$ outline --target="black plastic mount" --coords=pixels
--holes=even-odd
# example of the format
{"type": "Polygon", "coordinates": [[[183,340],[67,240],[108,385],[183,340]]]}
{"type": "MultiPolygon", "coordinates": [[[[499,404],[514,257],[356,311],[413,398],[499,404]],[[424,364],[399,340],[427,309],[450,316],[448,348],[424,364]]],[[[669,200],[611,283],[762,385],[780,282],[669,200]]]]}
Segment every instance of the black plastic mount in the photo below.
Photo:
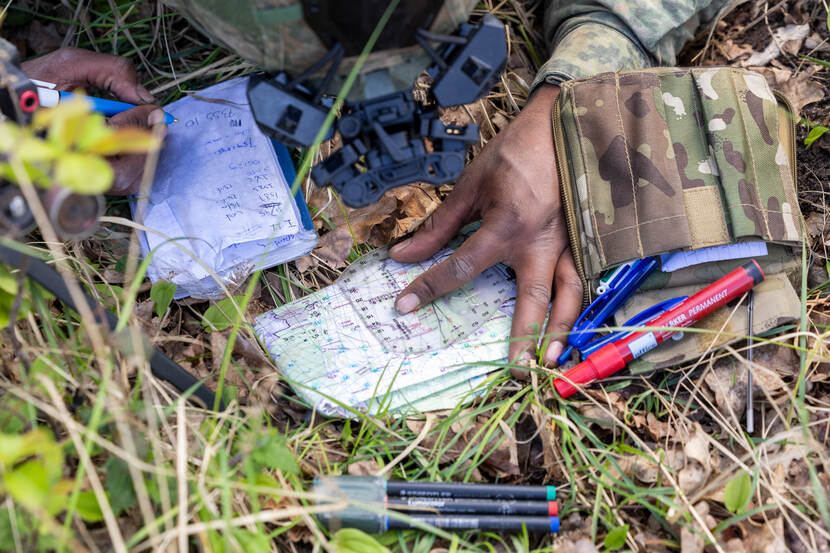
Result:
{"type": "MultiPolygon", "coordinates": [[[[332,102],[322,98],[322,92],[334,76],[343,56],[343,47],[337,43],[333,48],[296,78],[291,78],[285,71],[271,76],[261,75],[251,75],[247,90],[247,96],[255,121],[264,133],[290,147],[310,146],[324,122],[332,102]],[[325,78],[317,91],[313,92],[304,80],[327,65],[329,66],[325,78]]],[[[323,140],[329,140],[334,134],[331,128],[323,140]]]]}
{"type": "Polygon", "coordinates": [[[478,140],[478,125],[457,126],[445,124],[439,120],[436,106],[424,107],[416,103],[409,92],[398,92],[389,95],[346,105],[337,126],[345,146],[318,164],[312,171],[312,177],[318,186],[332,186],[348,206],[356,208],[365,206],[376,201],[389,189],[414,182],[424,182],[439,186],[459,177],[464,167],[466,147],[478,140]],[[430,140],[432,151],[427,151],[424,139],[430,140]]]}
{"type": "MultiPolygon", "coordinates": [[[[462,24],[456,35],[438,35],[419,29],[413,36],[435,63],[428,70],[433,80],[428,105],[417,104],[408,91],[345,104],[336,126],[344,146],[312,169],[312,178],[319,187],[332,186],[350,208],[363,207],[378,200],[388,189],[415,182],[443,185],[459,177],[464,167],[466,147],[478,140],[478,125],[446,125],[439,119],[438,108],[470,103],[484,96],[498,79],[506,64],[507,50],[504,25],[488,13],[478,25],[462,24]],[[430,42],[439,43],[435,49],[430,42]]],[[[328,110],[321,93],[330,81],[344,54],[344,48],[338,42],[328,53],[295,79],[285,74],[252,77],[248,87],[248,98],[256,121],[264,133],[290,146],[310,146],[324,121],[328,110]],[[323,83],[315,94],[305,79],[329,64],[329,68],[323,83]]],[[[315,2],[328,8],[333,10],[331,2],[315,2]]],[[[324,138],[331,138],[333,131],[324,138]]]]}
{"type": "Polygon", "coordinates": [[[420,29],[416,34],[416,39],[433,61],[434,65],[427,71],[433,78],[431,93],[440,106],[445,107],[470,103],[483,97],[494,85],[505,68],[507,57],[507,48],[504,25],[490,14],[486,14],[479,25],[461,24],[457,35],[437,35],[420,29]],[[432,48],[427,41],[433,41],[441,44],[438,51],[432,48]]]}

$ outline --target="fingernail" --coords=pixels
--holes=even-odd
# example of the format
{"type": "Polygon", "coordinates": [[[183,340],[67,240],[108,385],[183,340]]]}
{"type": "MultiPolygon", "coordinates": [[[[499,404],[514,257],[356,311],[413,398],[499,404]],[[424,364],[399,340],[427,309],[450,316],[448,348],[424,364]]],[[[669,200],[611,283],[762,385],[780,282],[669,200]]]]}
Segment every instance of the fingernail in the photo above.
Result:
{"type": "Polygon", "coordinates": [[[155,102],[155,98],[145,87],[141,85],[136,85],[136,91],[137,95],[146,103],[150,104],[155,102]]]}
{"type": "Polygon", "coordinates": [[[154,109],[148,116],[147,123],[149,127],[153,127],[158,124],[163,123],[165,119],[165,113],[160,109],[154,109]]]}
{"type": "Polygon", "coordinates": [[[397,311],[401,314],[405,314],[410,312],[417,308],[419,304],[419,299],[416,294],[411,293],[405,295],[396,301],[395,306],[397,311]]]}
{"type": "Polygon", "coordinates": [[[563,344],[560,342],[552,342],[548,347],[544,357],[544,362],[546,366],[556,366],[558,357],[560,356],[563,350],[563,344]]]}
{"type": "Polygon", "coordinates": [[[521,354],[521,355],[516,364],[527,367],[531,367],[534,363],[534,356],[530,352],[526,351],[521,354]]]}
{"type": "Polygon", "coordinates": [[[390,253],[394,254],[402,251],[408,247],[412,241],[411,237],[402,241],[395,245],[390,249],[390,253]]]}

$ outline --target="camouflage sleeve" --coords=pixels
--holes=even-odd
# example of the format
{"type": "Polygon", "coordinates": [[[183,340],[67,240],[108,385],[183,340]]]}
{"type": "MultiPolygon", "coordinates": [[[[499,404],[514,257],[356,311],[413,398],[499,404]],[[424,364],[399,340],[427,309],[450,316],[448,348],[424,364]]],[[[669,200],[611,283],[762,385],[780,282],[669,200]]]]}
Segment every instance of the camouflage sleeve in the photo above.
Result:
{"type": "Polygon", "coordinates": [[[729,0],[549,0],[544,20],[544,35],[551,56],[539,71],[532,86],[532,90],[543,82],[558,84],[566,80],[586,77],[602,72],[637,69],[658,65],[672,65],[676,63],[676,56],[685,43],[692,38],[699,27],[715,18],[730,4],[729,0]]]}

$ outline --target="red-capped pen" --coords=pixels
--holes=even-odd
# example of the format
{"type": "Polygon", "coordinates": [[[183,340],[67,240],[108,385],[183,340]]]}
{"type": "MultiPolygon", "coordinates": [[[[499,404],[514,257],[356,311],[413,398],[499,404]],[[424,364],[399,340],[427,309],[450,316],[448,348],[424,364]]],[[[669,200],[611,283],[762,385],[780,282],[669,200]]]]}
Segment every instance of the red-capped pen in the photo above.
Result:
{"type": "MultiPolygon", "coordinates": [[[[554,387],[562,398],[567,398],[578,390],[570,383],[585,384],[608,377],[626,366],[629,362],[654,348],[677,331],[656,330],[636,332],[622,339],[608,344],[587,357],[584,361],[564,373],[563,377],[554,381],[554,387]]],[[[650,323],[651,327],[686,327],[691,325],[751,289],[766,278],[756,260],[751,260],[664,313],[650,323]]]]}

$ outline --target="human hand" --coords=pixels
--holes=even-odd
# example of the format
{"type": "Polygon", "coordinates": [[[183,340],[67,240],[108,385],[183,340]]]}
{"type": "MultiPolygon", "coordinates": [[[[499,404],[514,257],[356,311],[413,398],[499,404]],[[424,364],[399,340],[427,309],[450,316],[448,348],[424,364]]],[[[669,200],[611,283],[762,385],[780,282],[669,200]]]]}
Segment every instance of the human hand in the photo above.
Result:
{"type": "MultiPolygon", "coordinates": [[[[390,249],[390,257],[401,262],[422,261],[437,251],[467,223],[481,218],[481,227],[446,260],[421,275],[398,295],[395,306],[400,313],[410,312],[465,284],[487,268],[499,262],[507,263],[514,269],[517,279],[517,298],[512,324],[509,359],[527,366],[535,351],[534,339],[539,333],[550,304],[552,286],[556,289],[545,334],[553,335],[544,355],[545,364],[554,365],[567,339],[566,335],[579,314],[582,300],[582,285],[568,246],[568,237],[561,205],[551,124],[551,108],[560,88],[544,84],[532,97],[521,113],[483,149],[479,156],[467,167],[451,194],[413,236],[390,249]]],[[[523,377],[527,371],[514,370],[514,376],[523,377]]]]}
{"type": "MultiPolygon", "coordinates": [[[[155,100],[148,90],[139,83],[135,69],[127,58],[75,48],[62,48],[51,53],[21,64],[23,71],[31,78],[54,83],[59,90],[71,91],[77,88],[98,88],[110,91],[121,100],[139,105],[135,108],[109,118],[109,124],[116,127],[132,127],[151,128],[164,123],[164,112],[153,104],[155,100]]],[[[146,157],[142,154],[129,154],[109,157],[115,176],[113,185],[109,192],[113,194],[131,194],[137,192],[141,180],[146,157]]]]}

